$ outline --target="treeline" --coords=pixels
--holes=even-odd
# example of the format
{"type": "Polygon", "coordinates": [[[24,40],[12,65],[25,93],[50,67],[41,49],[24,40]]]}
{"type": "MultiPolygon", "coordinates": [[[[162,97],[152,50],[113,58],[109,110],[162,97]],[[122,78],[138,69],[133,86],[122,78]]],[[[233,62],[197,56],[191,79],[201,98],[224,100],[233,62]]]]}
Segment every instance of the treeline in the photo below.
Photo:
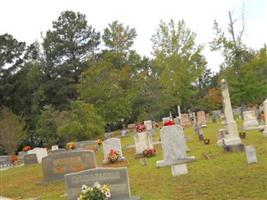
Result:
{"type": "MultiPolygon", "coordinates": [[[[221,30],[216,22],[214,29],[216,33],[215,37],[211,43],[211,49],[221,51],[225,59],[218,74],[212,74],[202,53],[203,46],[196,44],[196,34],[187,27],[184,21],[178,21],[160,22],[158,29],[152,37],[153,47],[153,57],[149,58],[139,55],[132,47],[137,34],[135,29],[116,21],[111,22],[101,33],[89,25],[84,14],[66,11],[61,13],[57,20],[52,22],[52,28],[45,33],[41,43],[36,42],[28,45],[23,42],[18,41],[10,34],[0,35],[0,104],[3,110],[2,119],[6,116],[7,111],[19,117],[19,121],[23,121],[25,136],[21,146],[27,144],[49,146],[56,143],[63,144],[71,140],[78,140],[94,138],[104,133],[104,127],[106,123],[118,124],[123,121],[124,123],[142,121],[148,119],[158,120],[169,111],[176,112],[176,105],[181,105],[184,112],[189,109],[193,111],[202,110],[209,111],[222,108],[219,86],[219,81],[223,76],[229,83],[232,101],[235,106],[261,103],[267,96],[267,55],[266,46],[259,50],[253,50],[246,47],[242,42],[242,33],[235,35],[234,26],[229,26],[229,36],[221,30]]],[[[4,147],[2,138],[0,142],[4,147]]]]}

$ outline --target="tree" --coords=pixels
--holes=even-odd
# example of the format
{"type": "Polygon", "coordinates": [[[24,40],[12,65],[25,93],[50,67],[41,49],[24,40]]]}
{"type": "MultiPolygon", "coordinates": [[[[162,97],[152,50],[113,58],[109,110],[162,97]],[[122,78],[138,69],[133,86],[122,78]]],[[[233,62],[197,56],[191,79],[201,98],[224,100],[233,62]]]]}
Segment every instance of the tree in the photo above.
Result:
{"type": "Polygon", "coordinates": [[[46,62],[45,73],[47,77],[47,84],[44,89],[47,97],[51,100],[50,104],[57,106],[68,104],[70,100],[74,100],[77,98],[78,94],[76,90],[76,86],[79,82],[81,74],[88,66],[87,61],[94,58],[97,48],[100,43],[100,35],[95,29],[88,25],[85,15],[78,12],[77,13],[70,11],[66,11],[61,13],[61,14],[57,20],[53,22],[53,29],[48,31],[44,39],[43,45],[46,62]],[[65,98],[65,102],[61,101],[65,98]]]}
{"type": "Polygon", "coordinates": [[[201,54],[202,47],[195,43],[196,34],[192,32],[189,28],[187,28],[184,21],[180,21],[176,24],[172,19],[168,24],[164,22],[161,22],[158,29],[156,34],[152,36],[153,46],[153,51],[155,58],[155,66],[153,70],[157,71],[158,76],[160,76],[160,81],[165,89],[165,93],[175,98],[170,107],[178,104],[182,104],[185,106],[189,106],[191,97],[194,95],[195,91],[193,87],[198,78],[203,72],[206,66],[206,62],[204,57],[201,54]]]}
{"type": "Polygon", "coordinates": [[[4,148],[7,154],[10,155],[14,154],[17,149],[18,146],[22,140],[26,137],[24,129],[25,127],[25,123],[21,118],[14,114],[8,109],[4,107],[1,111],[0,116],[0,143],[4,148]]]}
{"type": "Polygon", "coordinates": [[[137,36],[136,31],[134,28],[130,28],[129,26],[125,26],[117,21],[114,21],[108,25],[108,27],[104,29],[104,33],[102,37],[103,40],[105,44],[111,51],[115,51],[116,53],[128,51],[133,44],[134,42],[135,37],[137,36]]]}

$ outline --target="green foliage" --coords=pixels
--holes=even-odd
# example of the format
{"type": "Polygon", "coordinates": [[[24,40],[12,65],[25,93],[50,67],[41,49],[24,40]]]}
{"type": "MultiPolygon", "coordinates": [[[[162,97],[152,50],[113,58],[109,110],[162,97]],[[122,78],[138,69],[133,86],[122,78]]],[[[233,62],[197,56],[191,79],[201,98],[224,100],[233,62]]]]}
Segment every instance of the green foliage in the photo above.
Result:
{"type": "Polygon", "coordinates": [[[0,143],[4,148],[7,154],[10,155],[14,154],[17,149],[20,142],[25,139],[26,135],[24,130],[25,126],[25,122],[19,117],[11,112],[9,109],[5,108],[4,107],[1,111],[0,116],[0,143]]]}

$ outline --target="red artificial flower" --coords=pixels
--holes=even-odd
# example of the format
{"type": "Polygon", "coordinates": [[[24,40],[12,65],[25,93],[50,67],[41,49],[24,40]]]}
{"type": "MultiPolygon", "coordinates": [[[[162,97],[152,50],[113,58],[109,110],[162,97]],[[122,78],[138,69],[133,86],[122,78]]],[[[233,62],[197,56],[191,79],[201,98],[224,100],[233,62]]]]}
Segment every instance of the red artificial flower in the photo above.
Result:
{"type": "Polygon", "coordinates": [[[30,146],[25,146],[24,148],[23,146],[23,151],[26,152],[32,149],[31,148],[30,146]]]}
{"type": "Polygon", "coordinates": [[[146,130],[146,128],[144,124],[140,124],[136,126],[136,132],[142,132],[146,130]]]}
{"type": "Polygon", "coordinates": [[[170,126],[175,124],[173,120],[169,120],[165,122],[164,121],[164,126],[170,126]]]}

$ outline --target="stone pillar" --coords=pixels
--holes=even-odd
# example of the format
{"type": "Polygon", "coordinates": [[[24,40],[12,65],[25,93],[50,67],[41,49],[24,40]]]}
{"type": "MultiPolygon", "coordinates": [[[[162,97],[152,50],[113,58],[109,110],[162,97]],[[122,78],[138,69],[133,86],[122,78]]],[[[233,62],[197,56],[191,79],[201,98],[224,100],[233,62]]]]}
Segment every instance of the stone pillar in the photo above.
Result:
{"type": "Polygon", "coordinates": [[[178,118],[181,119],[181,114],[180,105],[177,106],[178,114],[178,118]]]}
{"type": "Polygon", "coordinates": [[[241,140],[239,137],[238,129],[235,121],[233,115],[231,103],[229,94],[227,82],[223,79],[221,81],[221,85],[223,100],[223,107],[225,119],[225,124],[226,134],[224,135],[222,143],[227,146],[237,145],[242,144],[241,140]]]}
{"type": "Polygon", "coordinates": [[[263,135],[267,137],[267,99],[263,102],[264,110],[264,115],[265,123],[264,128],[263,135]]]}

